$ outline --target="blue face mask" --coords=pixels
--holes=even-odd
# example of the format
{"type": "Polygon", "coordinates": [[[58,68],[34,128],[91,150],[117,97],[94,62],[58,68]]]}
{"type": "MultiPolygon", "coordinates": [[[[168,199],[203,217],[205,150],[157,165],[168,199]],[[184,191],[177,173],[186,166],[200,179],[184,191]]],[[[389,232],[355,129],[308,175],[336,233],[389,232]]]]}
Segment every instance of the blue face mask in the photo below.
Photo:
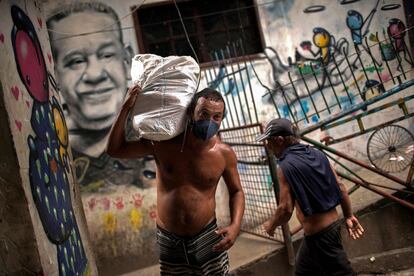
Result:
{"type": "Polygon", "coordinates": [[[209,120],[200,120],[193,122],[192,129],[193,134],[198,138],[199,138],[206,141],[207,140],[213,137],[217,132],[219,128],[219,126],[216,122],[209,120]]]}

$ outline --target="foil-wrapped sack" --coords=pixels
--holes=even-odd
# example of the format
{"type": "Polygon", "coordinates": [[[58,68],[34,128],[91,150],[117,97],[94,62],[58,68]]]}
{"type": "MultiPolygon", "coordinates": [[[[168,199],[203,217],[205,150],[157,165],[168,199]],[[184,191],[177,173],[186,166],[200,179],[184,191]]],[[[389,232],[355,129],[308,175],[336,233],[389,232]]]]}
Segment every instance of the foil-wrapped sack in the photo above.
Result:
{"type": "Polygon", "coordinates": [[[142,138],[159,141],[173,138],[183,132],[185,127],[187,109],[197,89],[200,72],[200,68],[196,61],[191,57],[187,56],[170,56],[165,58],[151,54],[135,55],[132,61],[131,75],[133,83],[141,87],[141,91],[138,96],[134,107],[132,110],[132,125],[138,139],[142,138]]]}

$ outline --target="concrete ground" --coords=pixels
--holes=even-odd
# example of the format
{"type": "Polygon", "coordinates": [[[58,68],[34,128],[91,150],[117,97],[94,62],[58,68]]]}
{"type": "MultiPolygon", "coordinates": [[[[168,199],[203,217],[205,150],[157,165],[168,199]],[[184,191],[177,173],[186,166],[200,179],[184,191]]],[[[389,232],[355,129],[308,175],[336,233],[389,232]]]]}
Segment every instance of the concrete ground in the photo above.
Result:
{"type": "Polygon", "coordinates": [[[403,270],[405,271],[394,272],[383,274],[359,274],[359,276],[380,276],[378,275],[385,276],[410,276],[414,275],[414,267],[413,269],[403,270]]]}

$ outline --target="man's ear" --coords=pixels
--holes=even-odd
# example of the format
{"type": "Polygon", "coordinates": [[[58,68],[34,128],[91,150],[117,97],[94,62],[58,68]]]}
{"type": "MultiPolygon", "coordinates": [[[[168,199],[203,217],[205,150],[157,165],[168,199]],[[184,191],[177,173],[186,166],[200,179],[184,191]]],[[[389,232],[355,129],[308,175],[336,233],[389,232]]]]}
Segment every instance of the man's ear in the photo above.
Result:
{"type": "Polygon", "coordinates": [[[279,145],[281,145],[285,142],[285,138],[281,136],[277,136],[276,138],[275,136],[275,139],[279,145]]]}
{"type": "MultiPolygon", "coordinates": [[[[124,47],[124,54],[125,52],[124,61],[126,66],[126,70],[129,72],[131,69],[132,59],[134,55],[134,51],[131,45],[129,44],[125,44],[124,47]]],[[[128,80],[131,80],[131,77],[129,73],[126,75],[128,76],[128,80]]]]}

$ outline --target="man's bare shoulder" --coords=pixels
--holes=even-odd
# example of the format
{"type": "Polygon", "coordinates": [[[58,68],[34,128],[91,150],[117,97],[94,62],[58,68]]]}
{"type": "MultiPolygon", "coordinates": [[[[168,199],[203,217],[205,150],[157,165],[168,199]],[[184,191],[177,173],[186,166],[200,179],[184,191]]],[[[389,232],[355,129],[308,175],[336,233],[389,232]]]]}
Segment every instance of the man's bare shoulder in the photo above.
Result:
{"type": "Polygon", "coordinates": [[[237,160],[236,154],[231,146],[218,140],[216,147],[219,152],[227,159],[233,160],[237,160]]]}

